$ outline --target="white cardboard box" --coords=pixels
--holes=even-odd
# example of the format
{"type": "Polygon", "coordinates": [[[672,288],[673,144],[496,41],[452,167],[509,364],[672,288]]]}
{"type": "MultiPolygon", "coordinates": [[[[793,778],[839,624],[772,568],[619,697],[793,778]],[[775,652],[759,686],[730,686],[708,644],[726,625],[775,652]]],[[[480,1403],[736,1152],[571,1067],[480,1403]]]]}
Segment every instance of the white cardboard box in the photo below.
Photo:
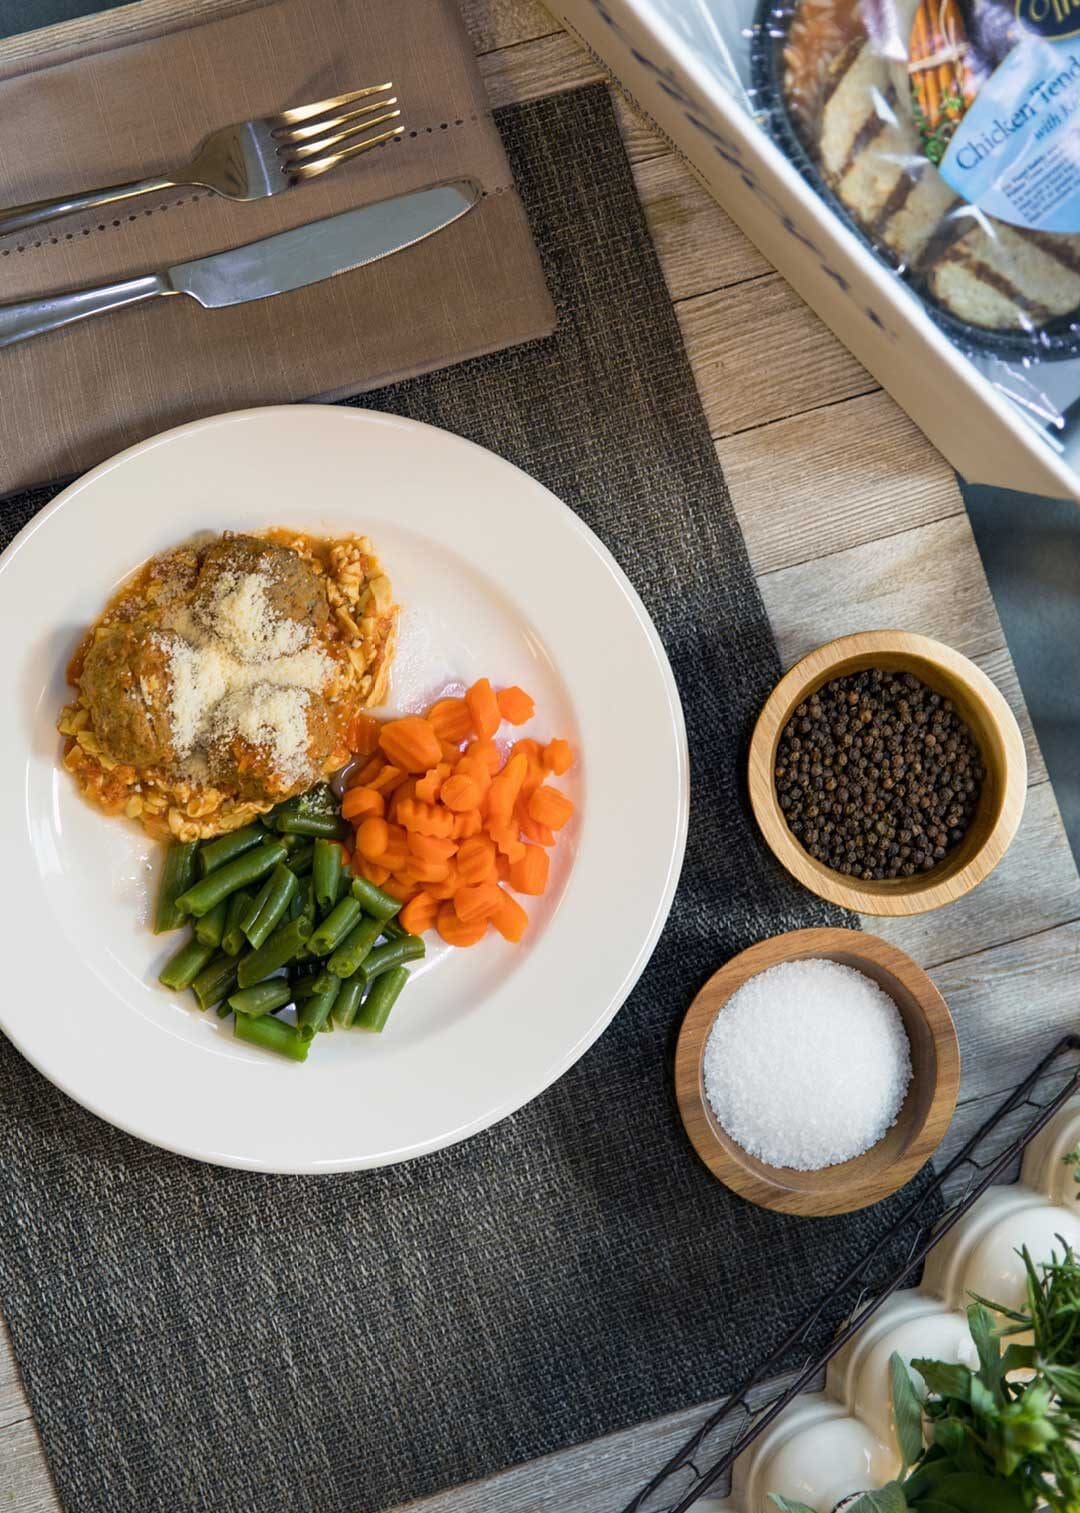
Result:
{"type": "Polygon", "coordinates": [[[753,18],[754,0],[545,0],[559,20],[619,82],[625,92],[666,135],[711,194],[967,480],[1080,501],[1080,437],[1070,455],[1045,425],[1046,411],[1062,410],[1080,395],[1080,360],[1041,364],[1029,377],[1019,366],[992,359],[976,363],[952,344],[925,312],[916,296],[862,246],[753,119],[741,89],[747,75],[737,45],[753,18]]]}

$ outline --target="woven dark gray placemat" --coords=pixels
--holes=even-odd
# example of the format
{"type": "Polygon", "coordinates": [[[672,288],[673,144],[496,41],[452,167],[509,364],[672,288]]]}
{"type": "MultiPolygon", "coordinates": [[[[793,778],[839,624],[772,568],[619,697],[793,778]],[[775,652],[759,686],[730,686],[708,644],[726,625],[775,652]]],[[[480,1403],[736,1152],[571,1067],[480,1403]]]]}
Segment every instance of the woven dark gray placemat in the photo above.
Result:
{"type": "MultiPolygon", "coordinates": [[[[364,397],[365,404],[445,426],[493,448],[544,481],[598,531],[635,582],[663,637],[684,699],[692,758],[693,802],[686,866],[668,928],[636,991],[599,1043],[550,1090],[521,1112],[457,1148],[387,1171],[310,1179],[274,1178],[200,1166],[141,1144],[101,1123],[49,1086],[3,1042],[0,1056],[0,1296],[61,1497],[71,1513],[179,1513],[212,1507],[216,1513],[368,1513],[722,1393],[781,1338],[897,1213],[897,1200],[848,1218],[802,1221],[765,1213],[727,1194],[690,1152],[668,1086],[671,1040],[693,992],[734,951],[785,928],[845,922],[792,884],[767,857],[748,816],[741,781],[749,726],[780,669],[604,89],[594,88],[502,112],[500,121],[561,316],[554,338],[364,397]]],[[[48,489],[3,506],[7,537],[45,501],[48,489]]]]}

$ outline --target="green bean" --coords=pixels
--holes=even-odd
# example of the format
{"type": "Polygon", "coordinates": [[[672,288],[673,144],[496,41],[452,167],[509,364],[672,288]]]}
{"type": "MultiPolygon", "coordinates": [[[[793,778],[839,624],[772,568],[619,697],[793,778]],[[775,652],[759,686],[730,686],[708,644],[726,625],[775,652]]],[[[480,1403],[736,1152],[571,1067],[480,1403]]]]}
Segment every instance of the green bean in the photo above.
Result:
{"type": "Polygon", "coordinates": [[[331,910],[337,900],[343,860],[340,846],[334,841],[320,838],[314,841],[313,868],[312,872],[316,902],[321,910],[331,910]]]}
{"type": "Polygon", "coordinates": [[[364,916],[353,928],[329,958],[327,968],[330,973],[340,978],[348,978],[354,974],[373,947],[381,932],[381,922],[364,916]]]}
{"type": "Polygon", "coordinates": [[[325,919],[313,930],[308,942],[308,948],[314,956],[322,957],[330,954],[336,949],[362,917],[361,905],[352,896],[346,896],[333,907],[325,919]]]}
{"type": "Polygon", "coordinates": [[[226,898],[238,889],[259,881],[287,856],[285,848],[281,841],[268,841],[216,869],[190,888],[176,900],[177,907],[198,917],[208,912],[222,899],[226,898]]]}
{"type": "Polygon", "coordinates": [[[418,936],[407,936],[383,945],[372,951],[362,963],[359,971],[365,982],[370,983],[378,976],[409,961],[424,957],[426,953],[425,942],[418,936]]]}
{"type": "Polygon", "coordinates": [[[353,880],[351,887],[352,895],[361,905],[367,914],[378,920],[384,925],[399,912],[402,906],[400,902],[363,878],[358,877],[353,880]]]}
{"type": "Polygon", "coordinates": [[[345,1029],[352,1025],[361,1002],[366,984],[359,973],[343,981],[333,1007],[332,1014],[337,1024],[345,1029]]]}
{"type": "Polygon", "coordinates": [[[198,844],[173,842],[168,848],[163,866],[159,888],[153,930],[155,934],[167,932],[181,927],[185,922],[185,916],[176,906],[176,900],[195,882],[198,863],[198,844]]]}
{"type": "Polygon", "coordinates": [[[220,1019],[226,1019],[232,1012],[227,999],[219,1004],[216,1011],[217,1015],[220,1019]]]}
{"type": "Polygon", "coordinates": [[[398,966],[380,975],[372,985],[363,1004],[354,1020],[355,1025],[373,1032],[381,1032],[396,1001],[409,976],[408,969],[398,966]]]}
{"type": "Polygon", "coordinates": [[[331,1017],[327,1017],[319,1026],[319,1033],[332,1033],[335,1028],[331,1010],[331,1017]]]}
{"type": "Polygon", "coordinates": [[[216,947],[220,946],[226,921],[227,911],[227,900],[222,900],[211,910],[195,922],[194,930],[196,938],[201,942],[216,947]]]}
{"type": "Polygon", "coordinates": [[[297,919],[281,926],[268,938],[262,946],[241,961],[238,970],[238,982],[241,989],[255,984],[286,966],[292,961],[310,933],[305,919],[297,919]]]}
{"type": "Polygon", "coordinates": [[[335,980],[332,987],[322,992],[316,992],[301,1003],[297,1010],[297,1029],[302,1037],[309,1040],[321,1029],[328,1019],[340,988],[340,983],[335,980]]]}
{"type": "Polygon", "coordinates": [[[201,1010],[208,1010],[224,1000],[236,987],[237,963],[236,958],[220,952],[193,980],[191,987],[201,1010]]]}
{"type": "Polygon", "coordinates": [[[405,938],[409,933],[397,918],[391,918],[386,923],[383,932],[384,937],[389,941],[405,938]]]}
{"type": "Polygon", "coordinates": [[[280,862],[268,877],[244,919],[243,930],[253,948],[258,949],[282,920],[294,895],[299,892],[299,881],[286,864],[280,862]]]}
{"type": "Polygon", "coordinates": [[[205,945],[192,935],[169,960],[159,974],[159,981],[166,987],[176,991],[181,991],[191,986],[195,978],[211,960],[215,954],[215,946],[205,945]]]}
{"type": "Polygon", "coordinates": [[[226,923],[222,938],[222,949],[228,954],[234,957],[239,955],[245,946],[245,938],[243,931],[243,922],[253,903],[253,895],[246,890],[242,889],[231,895],[227,902],[227,912],[226,923]]]}
{"type": "Polygon", "coordinates": [[[228,1001],[235,1013],[260,1016],[287,1005],[292,999],[291,989],[287,978],[278,977],[238,990],[230,995],[228,1001]]]}
{"type": "Polygon", "coordinates": [[[294,1027],[271,1016],[257,1017],[239,1014],[234,1019],[234,1035],[244,1041],[276,1052],[297,1061],[306,1061],[309,1049],[309,1041],[303,1038],[294,1027]]]}
{"type": "Polygon", "coordinates": [[[214,840],[204,843],[199,850],[199,865],[203,877],[226,863],[235,859],[265,840],[265,833],[258,825],[249,825],[218,837],[214,840]]]}
{"type": "Polygon", "coordinates": [[[315,976],[308,975],[299,977],[291,977],[290,982],[292,991],[293,1001],[298,1005],[315,993],[318,980],[315,976]]]}
{"type": "Polygon", "coordinates": [[[293,835],[330,838],[338,841],[346,839],[349,832],[347,823],[332,815],[300,814],[283,814],[275,822],[275,829],[282,835],[293,835]]]}
{"type": "Polygon", "coordinates": [[[288,866],[299,878],[311,873],[313,864],[314,850],[314,842],[297,837],[281,837],[284,844],[290,839],[302,840],[302,844],[288,854],[288,866]]]}

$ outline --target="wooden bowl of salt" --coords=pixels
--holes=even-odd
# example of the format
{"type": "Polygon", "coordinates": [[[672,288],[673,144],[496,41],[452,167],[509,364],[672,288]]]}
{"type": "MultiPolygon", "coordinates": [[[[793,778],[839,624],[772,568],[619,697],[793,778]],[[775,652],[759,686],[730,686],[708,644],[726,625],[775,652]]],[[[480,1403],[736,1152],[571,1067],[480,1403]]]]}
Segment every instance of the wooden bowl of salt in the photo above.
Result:
{"type": "Polygon", "coordinates": [[[790,932],[758,943],[731,959],[700,991],[682,1023],[675,1058],[675,1088],[680,1114],[693,1146],[711,1172],[739,1195],[765,1208],[807,1216],[835,1215],[870,1206],[904,1186],[934,1153],[950,1124],[956,1103],[961,1063],[956,1031],[944,1000],[926,973],[906,954],[882,939],[854,929],[810,929],[790,932]],[[795,1164],[773,1164],[747,1147],[782,1156],[795,1164]],[[892,1110],[888,1097],[901,1100],[890,1125],[878,1130],[892,1110]],[[731,1003],[730,1018],[711,1040],[715,1024],[731,1003]],[[899,1023],[875,990],[881,990],[899,1014],[899,1023]],[[903,1058],[904,1038],[910,1059],[909,1081],[903,1058]],[[768,971],[734,1003],[734,995],[768,971]],[[836,1160],[853,1146],[860,1153],[836,1160]],[[862,1149],[864,1130],[873,1141],[862,1149]],[[713,1103],[724,1109],[726,1126],[713,1103]]]}

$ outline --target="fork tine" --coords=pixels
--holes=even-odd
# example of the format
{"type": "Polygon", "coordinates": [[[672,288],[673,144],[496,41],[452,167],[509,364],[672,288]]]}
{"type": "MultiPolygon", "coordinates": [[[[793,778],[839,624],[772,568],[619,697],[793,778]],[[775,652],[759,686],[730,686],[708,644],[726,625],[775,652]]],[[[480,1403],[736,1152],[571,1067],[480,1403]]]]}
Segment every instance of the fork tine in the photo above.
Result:
{"type": "Polygon", "coordinates": [[[287,167],[324,154],[329,150],[344,142],[400,116],[401,111],[397,109],[368,121],[354,124],[346,129],[319,140],[298,146],[279,149],[281,156],[285,159],[287,167]]]}
{"type": "Polygon", "coordinates": [[[283,143],[299,143],[341,126],[377,111],[397,104],[397,96],[392,96],[387,99],[381,99],[339,115],[302,126],[275,129],[272,134],[275,139],[283,143]]]}
{"type": "Polygon", "coordinates": [[[319,159],[298,164],[291,171],[293,178],[299,181],[311,179],[328,171],[343,162],[402,134],[405,128],[399,126],[372,138],[319,159]]]}
{"type": "Polygon", "coordinates": [[[303,106],[291,108],[265,118],[266,123],[274,127],[288,126],[310,119],[315,116],[350,105],[361,99],[394,88],[391,81],[383,84],[371,86],[303,106]]]}

